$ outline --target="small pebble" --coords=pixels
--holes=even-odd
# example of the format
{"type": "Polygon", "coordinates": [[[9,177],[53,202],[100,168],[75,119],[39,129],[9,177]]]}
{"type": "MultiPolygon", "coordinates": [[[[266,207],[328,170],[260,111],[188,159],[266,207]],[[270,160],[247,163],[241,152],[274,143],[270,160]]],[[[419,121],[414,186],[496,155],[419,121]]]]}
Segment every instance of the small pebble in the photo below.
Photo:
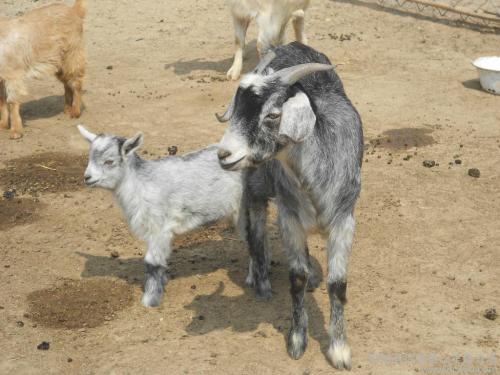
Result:
{"type": "Polygon", "coordinates": [[[475,178],[479,178],[480,177],[480,173],[479,169],[475,168],[470,168],[468,171],[468,175],[475,178]]]}
{"type": "Polygon", "coordinates": [[[483,315],[486,318],[490,320],[495,320],[497,317],[498,316],[495,308],[488,308],[490,309],[486,309],[483,315]]]}
{"type": "Polygon", "coordinates": [[[196,289],[196,285],[191,285],[191,287],[189,287],[193,290],[196,289]]]}
{"type": "Polygon", "coordinates": [[[261,331],[257,331],[254,335],[255,337],[260,336],[264,338],[267,338],[268,337],[266,333],[265,332],[260,330],[261,331]]]}
{"type": "Polygon", "coordinates": [[[40,343],[37,347],[38,350],[49,350],[50,346],[49,342],[44,341],[40,343]]]}
{"type": "Polygon", "coordinates": [[[429,168],[433,167],[437,164],[436,163],[434,160],[424,160],[423,162],[423,166],[429,168]]]}
{"type": "Polygon", "coordinates": [[[105,68],[108,70],[112,70],[113,68],[113,66],[111,65],[109,65],[105,68]]]}
{"type": "Polygon", "coordinates": [[[110,254],[112,258],[118,258],[120,256],[118,252],[115,250],[113,250],[110,254]]]}
{"type": "Polygon", "coordinates": [[[199,315],[201,316],[198,316],[198,320],[205,320],[205,317],[203,315],[199,315]]]}
{"type": "Polygon", "coordinates": [[[15,189],[11,189],[13,190],[8,190],[3,193],[3,197],[8,200],[12,200],[10,199],[14,198],[16,191],[15,189]]]}
{"type": "Polygon", "coordinates": [[[176,155],[176,154],[178,150],[177,146],[173,145],[173,146],[168,147],[167,152],[168,150],[169,155],[176,155]]]}
{"type": "Polygon", "coordinates": [[[16,324],[18,327],[24,327],[24,322],[22,321],[17,321],[16,324]]]}
{"type": "Polygon", "coordinates": [[[71,358],[67,358],[67,362],[70,363],[74,360],[71,358]]]}
{"type": "Polygon", "coordinates": [[[454,160],[455,164],[459,165],[463,163],[462,162],[461,159],[456,159],[454,160]]]}

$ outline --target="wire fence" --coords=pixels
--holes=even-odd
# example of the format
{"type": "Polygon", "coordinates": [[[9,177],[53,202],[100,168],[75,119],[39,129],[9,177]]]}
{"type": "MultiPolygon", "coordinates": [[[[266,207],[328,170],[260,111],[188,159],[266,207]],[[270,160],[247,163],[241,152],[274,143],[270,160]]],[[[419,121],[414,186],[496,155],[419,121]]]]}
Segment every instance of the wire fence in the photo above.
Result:
{"type": "Polygon", "coordinates": [[[500,0],[435,0],[355,0],[355,2],[369,4],[376,4],[381,7],[386,8],[394,8],[411,13],[419,13],[429,17],[444,19],[445,20],[494,29],[500,31],[500,0]]]}

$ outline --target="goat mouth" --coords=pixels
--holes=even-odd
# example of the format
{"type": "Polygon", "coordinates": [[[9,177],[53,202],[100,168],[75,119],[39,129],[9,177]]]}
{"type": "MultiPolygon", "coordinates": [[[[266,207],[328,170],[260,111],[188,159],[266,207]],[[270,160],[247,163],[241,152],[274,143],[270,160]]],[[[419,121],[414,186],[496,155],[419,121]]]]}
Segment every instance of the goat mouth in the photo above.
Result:
{"type": "Polygon", "coordinates": [[[95,183],[96,185],[98,181],[96,180],[97,181],[85,182],[85,184],[86,186],[91,187],[95,185],[95,183]]]}
{"type": "Polygon", "coordinates": [[[238,165],[242,160],[246,158],[246,155],[231,163],[224,163],[220,162],[221,167],[225,170],[234,170],[241,169],[237,167],[237,163],[238,165]]]}

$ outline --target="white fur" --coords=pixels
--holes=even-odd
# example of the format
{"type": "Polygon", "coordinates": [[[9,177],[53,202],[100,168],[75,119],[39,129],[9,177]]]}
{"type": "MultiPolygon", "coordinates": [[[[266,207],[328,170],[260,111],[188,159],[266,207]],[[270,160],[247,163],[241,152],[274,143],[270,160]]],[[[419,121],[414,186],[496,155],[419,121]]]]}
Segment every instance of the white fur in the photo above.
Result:
{"type": "Polygon", "coordinates": [[[238,164],[234,166],[240,168],[248,163],[246,157],[249,152],[246,141],[243,136],[233,131],[231,127],[228,127],[219,145],[220,149],[225,150],[230,152],[230,155],[224,159],[220,161],[221,165],[227,165],[235,162],[241,159],[241,160],[238,164]]]}
{"type": "Polygon", "coordinates": [[[329,236],[327,248],[329,252],[328,260],[328,282],[332,283],[341,280],[345,280],[347,275],[347,265],[353,239],[355,226],[355,221],[352,216],[348,216],[340,225],[336,226],[329,236]]]}
{"type": "Polygon", "coordinates": [[[332,363],[335,368],[340,369],[346,368],[347,369],[351,369],[351,350],[348,344],[344,342],[345,343],[336,343],[330,346],[327,353],[328,357],[332,363]]]}
{"type": "Polygon", "coordinates": [[[303,336],[298,333],[294,332],[291,335],[291,343],[295,351],[296,350],[302,348],[304,343],[304,339],[303,336]]]}
{"type": "Polygon", "coordinates": [[[252,88],[256,94],[260,94],[260,88],[265,86],[266,84],[266,77],[262,75],[250,73],[243,76],[239,84],[239,86],[243,88],[247,88],[252,85],[252,88]]]}
{"type": "Polygon", "coordinates": [[[283,106],[282,118],[280,126],[280,134],[285,135],[291,139],[292,141],[297,143],[301,142],[312,133],[316,121],[316,117],[311,107],[310,102],[306,94],[300,92],[286,101],[283,106]]]}
{"type": "Polygon", "coordinates": [[[227,0],[228,4],[231,10],[235,32],[235,38],[236,50],[233,64],[226,74],[228,78],[234,80],[238,79],[241,73],[246,32],[251,19],[255,19],[259,27],[259,32],[257,42],[257,48],[261,56],[271,47],[279,45],[284,43],[284,33],[288,22],[292,19],[296,40],[307,45],[307,39],[304,32],[304,22],[305,12],[311,0],[227,0]]]}

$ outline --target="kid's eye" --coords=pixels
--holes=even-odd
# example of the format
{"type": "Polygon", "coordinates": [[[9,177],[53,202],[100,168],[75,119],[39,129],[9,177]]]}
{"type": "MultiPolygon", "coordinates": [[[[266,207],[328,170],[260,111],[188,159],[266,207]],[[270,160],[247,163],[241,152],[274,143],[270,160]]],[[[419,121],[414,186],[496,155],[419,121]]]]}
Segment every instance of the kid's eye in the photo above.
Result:
{"type": "Polygon", "coordinates": [[[106,160],[104,163],[104,165],[109,166],[113,165],[113,162],[115,161],[111,160],[106,160]]]}

